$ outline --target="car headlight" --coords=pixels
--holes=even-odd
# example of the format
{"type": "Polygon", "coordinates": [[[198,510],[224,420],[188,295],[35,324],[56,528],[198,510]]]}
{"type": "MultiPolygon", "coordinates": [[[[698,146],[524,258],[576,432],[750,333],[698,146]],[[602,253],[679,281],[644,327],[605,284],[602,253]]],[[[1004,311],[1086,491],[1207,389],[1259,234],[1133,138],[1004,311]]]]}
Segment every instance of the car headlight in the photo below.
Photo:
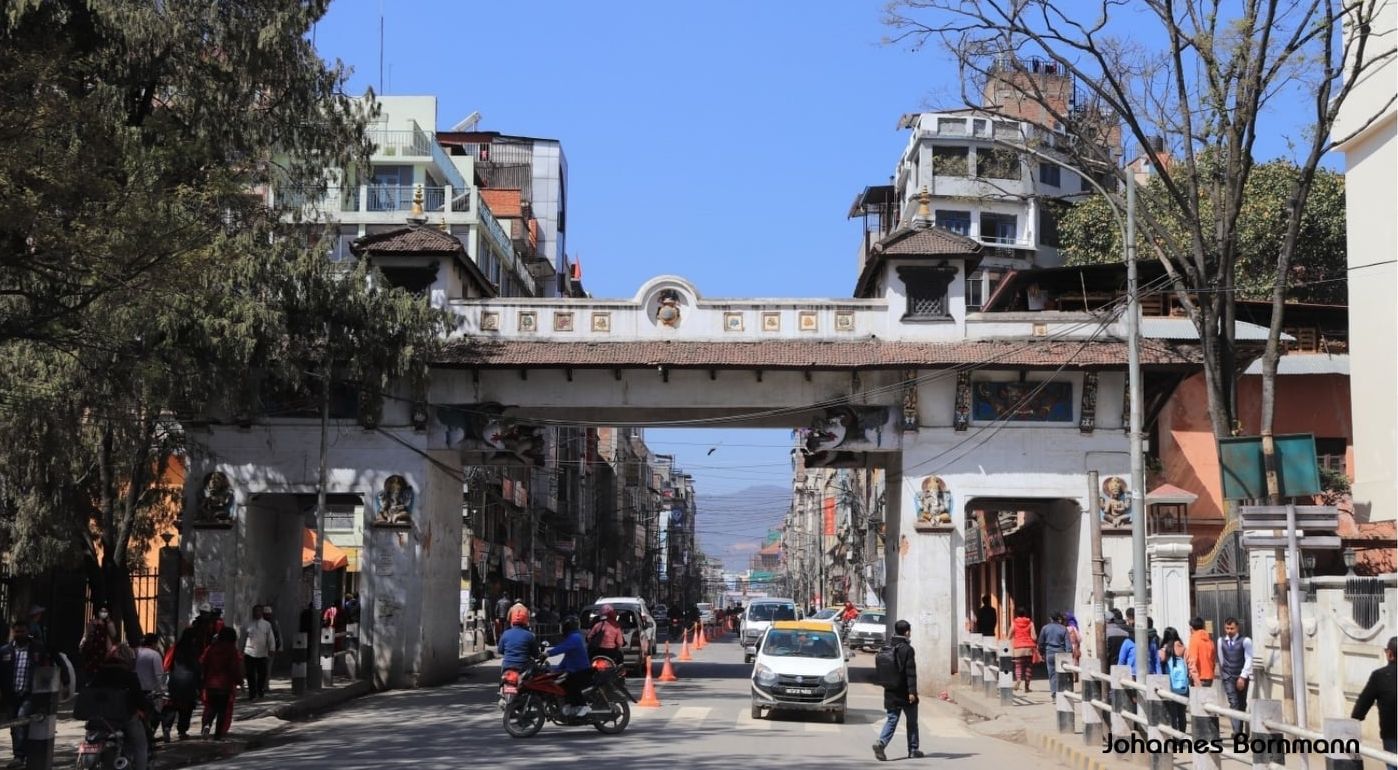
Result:
{"type": "Polygon", "coordinates": [[[775,685],[778,680],[778,676],[776,672],[763,665],[759,665],[756,670],[755,678],[758,684],[769,687],[775,685]]]}
{"type": "Polygon", "coordinates": [[[835,669],[828,673],[823,677],[823,681],[827,684],[836,685],[843,683],[845,678],[843,672],[839,669],[835,669]]]}

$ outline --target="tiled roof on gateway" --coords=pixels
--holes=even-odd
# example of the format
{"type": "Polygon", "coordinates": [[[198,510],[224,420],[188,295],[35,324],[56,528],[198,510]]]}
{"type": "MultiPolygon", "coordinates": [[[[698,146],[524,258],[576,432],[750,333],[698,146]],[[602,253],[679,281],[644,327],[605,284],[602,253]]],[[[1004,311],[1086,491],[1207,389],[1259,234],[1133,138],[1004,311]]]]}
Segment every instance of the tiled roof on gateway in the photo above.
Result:
{"type": "MultiPolygon", "coordinates": [[[[812,342],[798,341],[724,342],[633,341],[625,342],[538,341],[471,338],[449,341],[436,358],[437,365],[471,368],[650,368],[661,366],[677,368],[852,369],[881,369],[986,364],[1050,368],[1123,368],[1128,357],[1124,341],[1022,340],[971,341],[945,343],[893,341],[812,342]]],[[[1147,339],[1143,345],[1141,363],[1156,366],[1196,366],[1200,360],[1196,346],[1147,339]]]]}

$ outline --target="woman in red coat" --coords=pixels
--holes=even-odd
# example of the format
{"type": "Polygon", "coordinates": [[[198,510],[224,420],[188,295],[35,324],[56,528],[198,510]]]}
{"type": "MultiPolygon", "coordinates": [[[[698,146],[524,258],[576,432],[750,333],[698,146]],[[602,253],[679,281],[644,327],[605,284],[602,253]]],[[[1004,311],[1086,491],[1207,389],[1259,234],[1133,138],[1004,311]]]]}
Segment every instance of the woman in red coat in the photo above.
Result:
{"type": "Polygon", "coordinates": [[[244,678],[242,655],[236,647],[237,633],[233,628],[224,628],[217,633],[215,640],[201,656],[200,665],[203,681],[204,710],[202,717],[202,734],[207,736],[214,725],[216,738],[223,739],[231,725],[235,690],[244,678]]]}

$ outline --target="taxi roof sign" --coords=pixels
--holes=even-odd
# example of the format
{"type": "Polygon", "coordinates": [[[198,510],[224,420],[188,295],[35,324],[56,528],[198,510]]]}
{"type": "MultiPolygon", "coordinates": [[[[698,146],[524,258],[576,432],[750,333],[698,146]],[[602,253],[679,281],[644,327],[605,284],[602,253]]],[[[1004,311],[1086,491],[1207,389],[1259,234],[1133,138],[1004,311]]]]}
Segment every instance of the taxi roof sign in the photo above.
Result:
{"type": "Polygon", "coordinates": [[[780,630],[793,630],[833,632],[832,628],[828,622],[801,620],[803,621],[778,621],[772,624],[772,628],[780,630]]]}

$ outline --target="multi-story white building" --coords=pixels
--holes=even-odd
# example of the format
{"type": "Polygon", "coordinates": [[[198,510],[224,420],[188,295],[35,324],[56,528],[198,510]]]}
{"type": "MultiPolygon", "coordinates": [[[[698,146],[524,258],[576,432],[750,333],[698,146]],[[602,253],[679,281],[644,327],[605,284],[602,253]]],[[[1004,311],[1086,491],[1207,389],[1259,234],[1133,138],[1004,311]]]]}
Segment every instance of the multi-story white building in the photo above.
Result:
{"type": "MultiPolygon", "coordinates": [[[[350,257],[350,244],[359,237],[401,229],[413,208],[415,191],[421,187],[423,214],[429,224],[448,232],[461,242],[467,254],[501,296],[538,296],[542,287],[516,249],[513,238],[485,201],[473,156],[445,149],[436,130],[437,100],[432,96],[379,96],[380,116],[368,129],[374,148],[367,169],[337,169],[327,172],[332,180],[324,200],[308,201],[303,214],[312,221],[331,224],[336,230],[329,249],[334,260],[350,257]]],[[[273,190],[271,195],[297,195],[295,191],[273,190]]]]}
{"type": "MultiPolygon", "coordinates": [[[[1395,354],[1398,314],[1392,295],[1398,280],[1398,268],[1394,262],[1394,245],[1398,238],[1394,214],[1398,207],[1398,112],[1392,100],[1398,85],[1398,66],[1392,56],[1392,43],[1398,23],[1398,0],[1384,0],[1376,5],[1360,4],[1356,9],[1375,14],[1368,24],[1372,36],[1366,49],[1372,55],[1387,55],[1386,61],[1368,70],[1343,104],[1332,133],[1345,155],[1349,318],[1350,369],[1355,467],[1353,490],[1357,515],[1370,521],[1394,520],[1398,515],[1398,408],[1392,390],[1398,379],[1398,358],[1395,354]]],[[[1354,29],[1352,20],[1345,27],[1347,35],[1354,29]]]]}

